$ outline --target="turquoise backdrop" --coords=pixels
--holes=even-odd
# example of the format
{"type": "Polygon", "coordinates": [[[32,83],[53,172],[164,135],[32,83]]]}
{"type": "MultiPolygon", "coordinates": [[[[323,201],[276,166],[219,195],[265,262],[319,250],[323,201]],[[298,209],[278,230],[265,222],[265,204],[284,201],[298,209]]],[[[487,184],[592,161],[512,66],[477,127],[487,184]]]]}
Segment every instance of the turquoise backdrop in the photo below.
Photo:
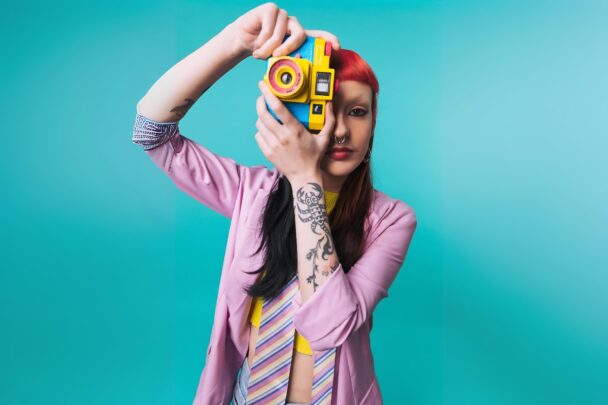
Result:
{"type": "MultiPolygon", "coordinates": [[[[380,80],[379,116],[372,160],[376,188],[413,206],[419,225],[402,271],[375,313],[372,345],[378,378],[386,404],[608,404],[608,260],[607,256],[608,148],[608,1],[326,1],[279,2],[307,28],[329,30],[339,37],[343,47],[357,50],[374,68],[380,80]]],[[[4,3],[0,26],[3,133],[0,164],[3,193],[0,199],[0,404],[191,404],[208,345],[229,221],[183,193],[131,141],[136,103],[164,72],[239,16],[260,3],[247,1],[62,1],[4,3]]],[[[255,100],[264,63],[250,58],[228,73],[198,101],[181,124],[183,134],[244,164],[268,164],[255,141],[255,100]]]]}

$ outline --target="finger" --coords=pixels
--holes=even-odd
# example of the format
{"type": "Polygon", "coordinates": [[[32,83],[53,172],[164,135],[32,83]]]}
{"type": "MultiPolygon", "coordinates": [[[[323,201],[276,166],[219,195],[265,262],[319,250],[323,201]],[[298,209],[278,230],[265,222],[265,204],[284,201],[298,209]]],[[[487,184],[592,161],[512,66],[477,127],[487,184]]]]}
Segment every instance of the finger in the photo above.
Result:
{"type": "Polygon", "coordinates": [[[273,94],[264,82],[260,81],[259,86],[266,101],[270,107],[281,121],[285,127],[289,128],[297,133],[301,133],[303,126],[292,114],[278,97],[273,94]]]}
{"type": "Polygon", "coordinates": [[[265,127],[274,133],[278,133],[283,131],[284,127],[274,118],[268,110],[264,101],[264,97],[260,96],[256,101],[256,109],[258,114],[259,120],[261,120],[265,127]]]}
{"type": "Polygon", "coordinates": [[[261,97],[261,106],[257,107],[266,110],[266,115],[269,116],[269,120],[268,120],[264,121],[260,116],[256,122],[256,127],[261,133],[265,135],[268,143],[273,147],[279,147],[279,145],[287,145],[289,141],[290,136],[289,132],[285,131],[285,126],[280,124],[266,109],[263,97],[261,97]],[[276,129],[274,130],[267,125],[267,121],[270,121],[270,124],[276,129]]]}
{"type": "Polygon", "coordinates": [[[271,131],[262,123],[260,119],[259,118],[256,122],[256,127],[259,133],[263,135],[267,144],[272,148],[278,145],[279,141],[276,135],[271,131]]]}
{"type": "Polygon", "coordinates": [[[261,136],[263,136],[265,142],[268,147],[269,151],[276,150],[281,143],[275,134],[268,130],[261,121],[259,118],[256,122],[256,127],[261,136]]]}
{"type": "Polygon", "coordinates": [[[256,50],[260,46],[265,43],[272,34],[274,30],[275,24],[279,10],[278,8],[270,8],[269,10],[264,12],[262,23],[262,29],[258,35],[254,43],[254,55],[256,50]]]}
{"type": "Polygon", "coordinates": [[[264,135],[262,135],[258,130],[254,136],[258,145],[263,153],[267,159],[270,154],[270,150],[271,150],[266,140],[264,135]]]}
{"type": "Polygon", "coordinates": [[[335,124],[335,116],[333,112],[333,102],[329,101],[326,105],[325,123],[318,135],[323,143],[325,139],[329,139],[329,136],[333,131],[335,124]]]}
{"type": "Polygon", "coordinates": [[[254,53],[254,57],[261,59],[266,59],[271,53],[274,49],[281,45],[284,38],[287,27],[288,17],[287,11],[283,9],[280,9],[279,13],[278,13],[272,36],[261,46],[254,53]]]}
{"type": "Polygon", "coordinates": [[[324,39],[332,44],[332,49],[337,50],[339,50],[341,47],[338,39],[337,36],[326,31],[318,30],[305,30],[306,35],[308,36],[315,37],[319,37],[324,39]]]}
{"type": "Polygon", "coordinates": [[[278,134],[268,128],[259,117],[256,121],[256,127],[261,134],[264,135],[266,142],[270,147],[274,147],[280,143],[280,140],[278,134]]]}
{"type": "Polygon", "coordinates": [[[289,16],[287,24],[287,31],[290,35],[284,43],[274,50],[273,56],[286,55],[292,52],[300,47],[304,42],[306,38],[306,34],[303,28],[298,21],[296,17],[292,16],[289,16]]]}

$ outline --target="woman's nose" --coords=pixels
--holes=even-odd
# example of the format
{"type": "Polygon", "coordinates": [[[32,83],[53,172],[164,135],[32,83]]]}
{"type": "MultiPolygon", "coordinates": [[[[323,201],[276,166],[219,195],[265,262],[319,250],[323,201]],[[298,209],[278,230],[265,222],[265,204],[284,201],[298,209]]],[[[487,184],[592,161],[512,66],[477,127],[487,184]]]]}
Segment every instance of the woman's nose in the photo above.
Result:
{"type": "Polygon", "coordinates": [[[335,118],[335,122],[334,133],[336,137],[340,137],[341,138],[347,135],[348,135],[348,130],[344,117],[343,118],[341,114],[338,114],[335,118]]]}

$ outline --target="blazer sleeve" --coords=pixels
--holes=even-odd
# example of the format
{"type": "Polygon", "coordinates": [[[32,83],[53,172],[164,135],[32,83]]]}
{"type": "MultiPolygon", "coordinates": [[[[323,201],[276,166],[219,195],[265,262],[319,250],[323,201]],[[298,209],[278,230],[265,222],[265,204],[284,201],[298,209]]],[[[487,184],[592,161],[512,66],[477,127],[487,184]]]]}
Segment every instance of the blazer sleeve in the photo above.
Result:
{"type": "Polygon", "coordinates": [[[248,186],[253,187],[269,178],[270,171],[264,166],[244,166],[239,164],[233,159],[219,155],[181,134],[179,128],[178,121],[172,122],[160,122],[149,119],[138,112],[133,129],[132,142],[141,146],[154,163],[173,181],[178,188],[208,207],[230,219],[233,213],[237,198],[239,188],[242,182],[246,182],[248,186]]]}
{"type": "Polygon", "coordinates": [[[411,207],[399,200],[383,218],[377,227],[371,243],[359,260],[345,273],[341,264],[307,301],[302,304],[300,294],[296,294],[294,301],[294,324],[297,331],[308,340],[312,349],[320,351],[340,346],[348,337],[353,332],[363,325],[372,314],[379,301],[388,296],[388,290],[403,264],[417,224],[415,213],[411,207]]]}

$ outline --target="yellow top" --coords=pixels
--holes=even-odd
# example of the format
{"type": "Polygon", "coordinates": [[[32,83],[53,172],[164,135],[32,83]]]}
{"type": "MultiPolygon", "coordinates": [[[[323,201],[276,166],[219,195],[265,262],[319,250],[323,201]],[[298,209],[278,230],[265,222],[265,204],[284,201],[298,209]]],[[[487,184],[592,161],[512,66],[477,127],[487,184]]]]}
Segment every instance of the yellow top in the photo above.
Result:
{"type": "MultiPolygon", "coordinates": [[[[251,324],[259,327],[261,318],[263,301],[262,297],[254,297],[252,301],[249,319],[251,324]]],[[[308,341],[296,331],[294,339],[294,346],[297,351],[304,354],[313,355],[308,341]]],[[[328,215],[334,207],[336,203],[339,193],[326,190],[324,190],[324,198],[328,215]]]]}

